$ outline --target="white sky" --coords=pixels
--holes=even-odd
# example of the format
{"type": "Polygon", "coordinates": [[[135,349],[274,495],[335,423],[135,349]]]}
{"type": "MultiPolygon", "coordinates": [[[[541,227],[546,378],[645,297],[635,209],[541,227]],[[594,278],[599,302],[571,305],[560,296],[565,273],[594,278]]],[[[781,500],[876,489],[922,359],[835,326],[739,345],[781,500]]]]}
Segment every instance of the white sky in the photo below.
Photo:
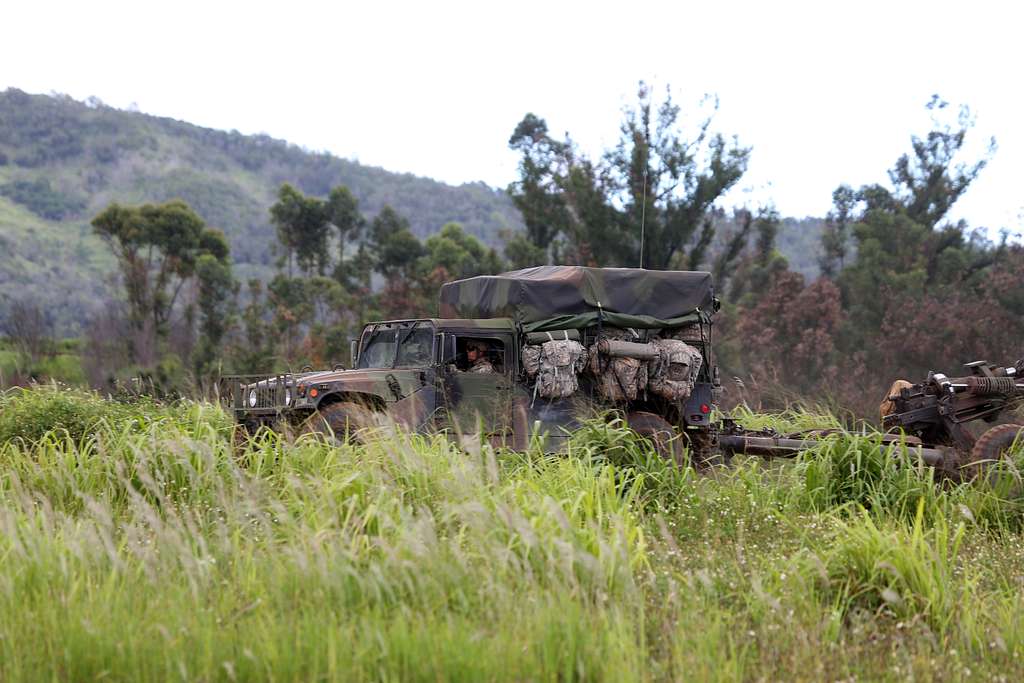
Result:
{"type": "Polygon", "coordinates": [[[990,135],[998,138],[999,152],[954,212],[975,225],[1024,231],[1024,95],[1022,91],[1024,12],[1017,3],[828,1],[806,2],[452,2],[193,2],[50,2],[7,2],[0,12],[0,88],[14,86],[29,92],[64,92],[80,100],[93,94],[108,103],[217,128],[269,134],[312,149],[453,183],[480,180],[502,188],[515,177],[516,156],[505,145],[514,126],[528,110],[546,118],[554,134],[568,131],[586,149],[596,151],[615,142],[622,105],[632,102],[638,80],[671,85],[686,115],[706,92],[720,96],[717,128],[754,147],[750,171],[728,203],[773,201],[784,216],[824,215],[836,185],[886,181],[885,172],[909,145],[909,135],[929,130],[924,105],[934,91],[953,103],[969,103],[978,123],[972,135],[979,150],[990,135]]]}

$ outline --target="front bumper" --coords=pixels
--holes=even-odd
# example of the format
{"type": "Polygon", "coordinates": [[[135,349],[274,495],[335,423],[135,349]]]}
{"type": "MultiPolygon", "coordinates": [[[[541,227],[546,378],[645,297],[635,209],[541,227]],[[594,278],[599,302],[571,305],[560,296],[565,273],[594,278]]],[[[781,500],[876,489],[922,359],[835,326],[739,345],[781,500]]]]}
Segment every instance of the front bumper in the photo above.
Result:
{"type": "Polygon", "coordinates": [[[227,376],[222,379],[220,385],[220,400],[225,409],[232,411],[239,422],[250,418],[262,418],[278,416],[289,412],[313,409],[314,405],[307,397],[298,395],[298,378],[290,373],[270,375],[245,375],[227,376]]]}

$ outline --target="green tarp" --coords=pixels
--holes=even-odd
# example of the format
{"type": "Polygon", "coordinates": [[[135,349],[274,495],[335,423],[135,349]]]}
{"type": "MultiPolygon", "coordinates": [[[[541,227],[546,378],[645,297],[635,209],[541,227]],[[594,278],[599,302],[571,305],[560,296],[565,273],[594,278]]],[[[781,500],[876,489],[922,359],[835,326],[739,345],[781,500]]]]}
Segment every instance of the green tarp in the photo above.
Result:
{"type": "Polygon", "coordinates": [[[677,326],[713,314],[713,289],[710,273],[687,271],[657,271],[629,268],[592,268],[577,266],[543,266],[489,276],[480,276],[444,284],[440,291],[440,313],[443,318],[470,318],[474,319],[506,317],[521,323],[526,330],[578,329],[596,323],[600,317],[607,324],[619,327],[657,328],[677,326]]]}

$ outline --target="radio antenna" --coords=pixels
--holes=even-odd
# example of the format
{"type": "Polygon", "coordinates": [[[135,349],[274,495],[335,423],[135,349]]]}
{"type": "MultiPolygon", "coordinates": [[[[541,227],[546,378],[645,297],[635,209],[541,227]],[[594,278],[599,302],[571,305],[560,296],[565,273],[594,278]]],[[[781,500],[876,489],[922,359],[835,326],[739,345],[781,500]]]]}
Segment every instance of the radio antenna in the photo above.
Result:
{"type": "Polygon", "coordinates": [[[641,221],[640,250],[640,262],[639,267],[643,270],[644,262],[644,240],[646,203],[646,197],[647,169],[645,164],[643,176],[642,212],[641,221]]]}

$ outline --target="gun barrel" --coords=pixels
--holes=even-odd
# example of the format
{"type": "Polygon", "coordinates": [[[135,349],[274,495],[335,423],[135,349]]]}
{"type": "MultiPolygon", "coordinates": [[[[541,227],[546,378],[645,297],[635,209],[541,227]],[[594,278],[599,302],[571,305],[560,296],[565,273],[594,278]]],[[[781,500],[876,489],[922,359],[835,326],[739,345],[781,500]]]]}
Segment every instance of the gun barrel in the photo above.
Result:
{"type": "MultiPolygon", "coordinates": [[[[751,434],[730,434],[719,436],[719,446],[723,452],[730,454],[740,454],[774,458],[791,458],[803,451],[815,448],[821,444],[821,439],[774,437],[751,434]]],[[[889,452],[895,454],[901,449],[905,449],[907,453],[918,456],[927,466],[943,468],[946,464],[947,452],[941,447],[934,448],[912,443],[902,442],[899,437],[888,435],[881,438],[889,452]]]]}

